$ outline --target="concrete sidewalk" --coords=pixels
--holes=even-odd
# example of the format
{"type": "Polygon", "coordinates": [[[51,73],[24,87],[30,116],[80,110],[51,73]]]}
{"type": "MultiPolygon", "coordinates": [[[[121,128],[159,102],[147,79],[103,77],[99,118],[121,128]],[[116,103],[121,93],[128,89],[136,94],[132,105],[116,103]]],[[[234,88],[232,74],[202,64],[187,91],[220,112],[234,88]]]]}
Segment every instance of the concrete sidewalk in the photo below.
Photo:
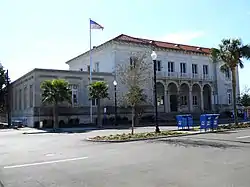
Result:
{"type": "MultiPolygon", "coordinates": [[[[118,128],[120,127],[114,128],[102,128],[102,129],[94,127],[86,127],[84,128],[60,128],[57,133],[81,133],[96,134],[96,136],[101,135],[116,134],[129,133],[131,132],[131,128],[118,128]]],[[[23,128],[18,131],[24,134],[30,134],[49,133],[54,133],[52,129],[43,129],[45,130],[39,129],[27,128],[23,128]]],[[[156,128],[152,126],[148,126],[146,127],[135,127],[135,132],[153,132],[155,129],[156,128]]],[[[177,127],[175,126],[170,126],[166,127],[166,126],[164,127],[160,127],[162,131],[163,130],[177,130],[177,127]]]]}

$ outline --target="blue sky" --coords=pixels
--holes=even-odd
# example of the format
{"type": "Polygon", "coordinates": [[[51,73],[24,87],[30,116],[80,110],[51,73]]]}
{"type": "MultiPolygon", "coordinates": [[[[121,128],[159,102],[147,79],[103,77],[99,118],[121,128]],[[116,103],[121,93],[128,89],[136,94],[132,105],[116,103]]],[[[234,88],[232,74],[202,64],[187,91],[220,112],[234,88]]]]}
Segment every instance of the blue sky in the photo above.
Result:
{"type": "MultiPolygon", "coordinates": [[[[174,42],[196,45],[207,47],[216,47],[223,37],[239,37],[243,39],[244,43],[250,43],[250,0],[244,0],[233,1],[225,0],[147,0],[126,0],[122,1],[112,0],[46,0],[0,0],[0,60],[3,65],[9,69],[12,81],[34,68],[46,68],[67,69],[66,61],[89,49],[89,17],[104,26],[104,31],[94,31],[92,39],[93,45],[97,45],[122,33],[138,37],[143,37],[174,42]]],[[[250,85],[247,80],[247,75],[250,70],[250,64],[245,61],[245,69],[240,71],[241,90],[246,85],[250,85]]]]}

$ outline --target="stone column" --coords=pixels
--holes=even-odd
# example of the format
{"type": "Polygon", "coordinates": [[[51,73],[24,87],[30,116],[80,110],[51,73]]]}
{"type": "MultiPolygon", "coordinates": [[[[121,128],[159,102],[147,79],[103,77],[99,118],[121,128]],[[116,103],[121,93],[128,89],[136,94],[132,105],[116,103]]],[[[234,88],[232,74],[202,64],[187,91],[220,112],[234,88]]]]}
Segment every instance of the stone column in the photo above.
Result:
{"type": "Polygon", "coordinates": [[[179,113],[181,109],[180,105],[181,107],[181,103],[180,100],[181,102],[180,97],[180,91],[178,89],[177,94],[177,110],[179,113]]]}
{"type": "Polygon", "coordinates": [[[169,95],[167,90],[165,91],[164,102],[164,108],[165,112],[169,112],[170,111],[169,106],[170,108],[169,103],[169,95]]]}
{"type": "Polygon", "coordinates": [[[192,96],[193,98],[192,94],[192,90],[190,90],[189,93],[189,103],[188,101],[189,107],[189,112],[192,112],[193,110],[193,100],[192,96]]]}
{"type": "Polygon", "coordinates": [[[200,104],[201,110],[203,113],[204,109],[204,104],[203,93],[203,89],[200,94],[200,101],[201,103],[200,104]]]}

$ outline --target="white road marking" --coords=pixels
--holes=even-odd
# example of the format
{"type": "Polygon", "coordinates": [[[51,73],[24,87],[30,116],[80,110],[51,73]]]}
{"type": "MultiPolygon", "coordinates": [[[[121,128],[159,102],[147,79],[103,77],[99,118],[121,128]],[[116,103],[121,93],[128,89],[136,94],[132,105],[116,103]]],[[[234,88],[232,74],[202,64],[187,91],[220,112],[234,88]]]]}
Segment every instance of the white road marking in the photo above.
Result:
{"type": "Polygon", "coordinates": [[[250,138],[250,136],[243,136],[239,137],[236,138],[241,139],[250,138]]]}
{"type": "Polygon", "coordinates": [[[50,153],[48,154],[44,155],[49,157],[51,156],[54,156],[56,154],[50,153]]]}
{"type": "Polygon", "coordinates": [[[59,163],[73,161],[81,160],[89,158],[87,157],[77,157],[79,158],[74,158],[66,159],[58,160],[50,161],[40,162],[27,164],[15,165],[9,166],[5,166],[4,169],[18,168],[25,167],[33,166],[42,165],[48,164],[59,163]]]}

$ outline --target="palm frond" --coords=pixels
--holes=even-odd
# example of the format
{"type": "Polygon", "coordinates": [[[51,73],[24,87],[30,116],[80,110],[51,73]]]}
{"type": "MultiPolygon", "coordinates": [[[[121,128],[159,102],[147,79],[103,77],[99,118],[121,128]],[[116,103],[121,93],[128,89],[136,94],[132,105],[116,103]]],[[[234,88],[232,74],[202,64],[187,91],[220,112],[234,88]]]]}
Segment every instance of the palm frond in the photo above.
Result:
{"type": "Polygon", "coordinates": [[[108,90],[108,86],[106,82],[102,81],[96,81],[89,85],[88,90],[89,88],[89,99],[100,99],[109,98],[108,90]]]}
{"type": "Polygon", "coordinates": [[[42,102],[45,103],[53,104],[62,102],[66,101],[69,103],[71,103],[71,97],[72,93],[70,89],[69,90],[69,85],[67,81],[59,79],[56,79],[52,80],[46,80],[41,84],[42,94],[42,102]]]}
{"type": "Polygon", "coordinates": [[[241,49],[241,56],[239,57],[243,58],[246,58],[248,61],[250,58],[250,45],[244,45],[241,49]]]}
{"type": "Polygon", "coordinates": [[[241,69],[245,68],[244,67],[244,65],[242,61],[240,59],[238,63],[238,64],[241,69]]]}
{"type": "Polygon", "coordinates": [[[211,48],[211,58],[214,63],[215,63],[220,60],[220,50],[216,48],[211,48]]]}

